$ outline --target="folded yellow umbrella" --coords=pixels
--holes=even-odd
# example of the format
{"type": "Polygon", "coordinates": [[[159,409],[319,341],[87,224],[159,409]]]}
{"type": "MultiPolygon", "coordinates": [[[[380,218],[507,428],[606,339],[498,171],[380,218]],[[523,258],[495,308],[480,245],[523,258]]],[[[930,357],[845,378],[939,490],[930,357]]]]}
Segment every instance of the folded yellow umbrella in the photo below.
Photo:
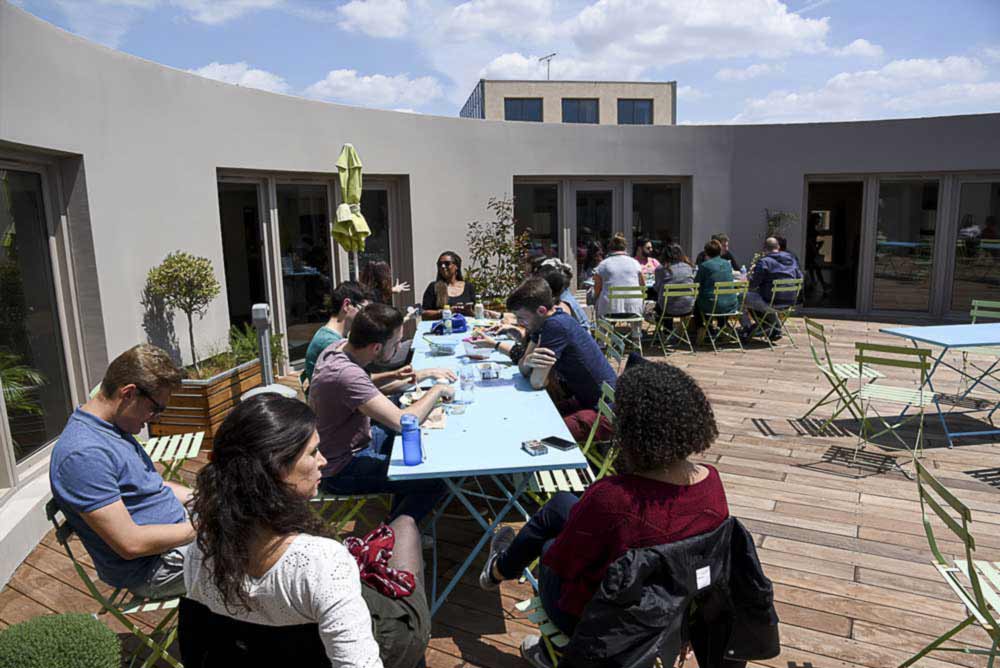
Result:
{"type": "Polygon", "coordinates": [[[360,209],[360,202],[362,190],[362,164],[356,151],[351,144],[345,144],[336,162],[343,200],[336,210],[336,220],[331,230],[334,240],[349,252],[358,252],[365,250],[365,239],[372,233],[360,209]]]}

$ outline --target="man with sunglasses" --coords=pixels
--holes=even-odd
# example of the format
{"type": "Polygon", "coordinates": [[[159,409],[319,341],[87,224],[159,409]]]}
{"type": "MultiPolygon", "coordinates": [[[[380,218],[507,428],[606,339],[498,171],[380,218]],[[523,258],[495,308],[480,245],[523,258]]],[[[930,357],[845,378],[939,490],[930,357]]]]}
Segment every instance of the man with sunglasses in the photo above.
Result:
{"type": "Polygon", "coordinates": [[[50,482],[55,500],[93,560],[100,579],[113,586],[126,588],[138,595],[157,599],[184,594],[183,558],[195,534],[183,505],[190,497],[191,489],[177,483],[164,481],[134,435],[163,412],[173,389],[181,383],[182,374],[164,350],[144,343],[125,351],[110,364],[96,394],[74,411],[54,447],[50,463],[50,482]]]}

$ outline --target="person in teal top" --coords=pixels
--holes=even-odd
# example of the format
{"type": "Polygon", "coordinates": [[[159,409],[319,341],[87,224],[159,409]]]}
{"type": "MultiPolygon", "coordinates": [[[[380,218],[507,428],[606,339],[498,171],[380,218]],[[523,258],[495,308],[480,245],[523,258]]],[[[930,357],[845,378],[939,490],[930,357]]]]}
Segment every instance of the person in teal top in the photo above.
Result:
{"type": "MultiPolygon", "coordinates": [[[[714,287],[717,282],[734,281],[731,263],[721,257],[722,247],[718,241],[713,239],[705,245],[704,250],[706,258],[698,267],[695,281],[699,286],[699,291],[694,310],[699,313],[722,312],[728,312],[734,310],[738,304],[738,295],[722,295],[715,303],[714,287]]],[[[695,320],[695,326],[701,326],[703,319],[699,316],[695,320]]]]}
{"type": "Polygon", "coordinates": [[[306,352],[305,363],[300,379],[306,392],[318,359],[323,350],[332,344],[347,337],[355,316],[371,300],[368,293],[357,281],[345,281],[331,292],[331,312],[328,322],[317,330],[311,340],[306,352]]]}

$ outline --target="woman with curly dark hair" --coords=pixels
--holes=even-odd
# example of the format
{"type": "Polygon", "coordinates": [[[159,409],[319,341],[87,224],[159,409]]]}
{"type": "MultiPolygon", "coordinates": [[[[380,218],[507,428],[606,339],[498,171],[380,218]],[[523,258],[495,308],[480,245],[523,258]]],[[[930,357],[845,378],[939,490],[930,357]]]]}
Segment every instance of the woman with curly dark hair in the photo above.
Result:
{"type": "MultiPolygon", "coordinates": [[[[179,638],[185,665],[224,665],[232,649],[192,620],[212,614],[267,627],[299,627],[313,624],[319,636],[309,638],[334,666],[349,666],[413,668],[422,658],[429,635],[429,614],[421,583],[422,572],[419,531],[411,518],[402,515],[381,533],[382,547],[395,540],[388,564],[372,563],[371,554],[359,540],[357,561],[351,550],[327,535],[326,527],[311,512],[308,501],[316,494],[326,460],[319,450],[315,416],[307,404],[275,394],[260,394],[241,403],[226,417],[215,439],[212,460],[200,471],[191,506],[197,537],[185,562],[185,581],[188,601],[182,602],[179,638]]],[[[274,647],[275,654],[293,653],[297,647],[274,647]]]]}
{"type": "MultiPolygon", "coordinates": [[[[630,549],[661,545],[712,531],[730,515],[721,479],[715,467],[690,462],[689,456],[707,451],[718,435],[713,409],[702,390],[688,373],[667,364],[651,363],[629,368],[618,380],[615,393],[615,444],[620,452],[615,466],[621,474],[603,478],[591,485],[579,500],[572,493],[556,493],[517,534],[511,527],[501,527],[493,537],[489,557],[480,577],[481,587],[494,590],[502,580],[515,578],[538,557],[542,557],[538,575],[540,596],[547,615],[562,631],[571,635],[584,609],[600,585],[609,566],[630,549]]],[[[535,666],[548,666],[546,654],[537,636],[529,636],[521,645],[522,656],[535,666]]]]}

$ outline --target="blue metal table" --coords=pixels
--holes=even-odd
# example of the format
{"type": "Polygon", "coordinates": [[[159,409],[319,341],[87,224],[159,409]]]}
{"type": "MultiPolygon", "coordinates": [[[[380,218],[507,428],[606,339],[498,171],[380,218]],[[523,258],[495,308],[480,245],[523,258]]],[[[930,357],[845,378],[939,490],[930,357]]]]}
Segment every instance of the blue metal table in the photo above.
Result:
{"type": "MultiPolygon", "coordinates": [[[[520,501],[537,471],[587,468],[587,461],[578,447],[565,452],[551,448],[546,455],[532,456],[520,449],[522,441],[553,436],[574,440],[545,390],[534,390],[506,356],[494,354],[490,361],[505,361],[499,381],[477,381],[473,403],[464,405],[463,413],[449,413],[444,430],[422,429],[424,462],[415,466],[403,465],[401,438],[395,440],[387,476],[391,480],[442,479],[448,490],[448,495],[430,519],[434,544],[430,603],[432,615],[438,610],[490,539],[495,528],[514,510],[528,517],[520,501]],[[458,500],[483,530],[483,534],[441,593],[437,593],[437,525],[442,513],[452,500],[458,500]],[[483,496],[468,486],[480,479],[490,479],[502,493],[502,504],[490,522],[476,507],[471,499],[483,496]]],[[[463,365],[475,363],[466,358],[460,342],[455,356],[438,356],[429,354],[429,345],[423,338],[431,323],[421,323],[415,336],[413,365],[415,369],[442,367],[458,371],[463,365]]],[[[432,337],[436,341],[459,341],[468,334],[432,337]]]]}
{"type": "MultiPolygon", "coordinates": [[[[995,358],[982,373],[975,376],[947,361],[944,356],[951,350],[960,350],[974,353],[976,348],[1000,346],[1000,323],[981,324],[974,324],[882,328],[881,332],[911,340],[914,344],[921,343],[941,348],[928,374],[926,383],[929,389],[936,392],[933,382],[935,372],[942,367],[949,368],[973,382],[951,402],[953,407],[947,411],[942,409],[940,398],[934,399],[938,415],[947,439],[949,448],[953,446],[953,438],[1000,434],[1000,429],[969,431],[950,431],[945,415],[956,412],[953,408],[969,397],[973,389],[979,385],[1000,396],[1000,387],[990,384],[994,370],[1000,365],[1000,357],[995,358]]],[[[963,413],[988,411],[987,419],[992,423],[992,417],[1000,405],[995,401],[991,401],[986,408],[974,408],[963,413]]]]}

